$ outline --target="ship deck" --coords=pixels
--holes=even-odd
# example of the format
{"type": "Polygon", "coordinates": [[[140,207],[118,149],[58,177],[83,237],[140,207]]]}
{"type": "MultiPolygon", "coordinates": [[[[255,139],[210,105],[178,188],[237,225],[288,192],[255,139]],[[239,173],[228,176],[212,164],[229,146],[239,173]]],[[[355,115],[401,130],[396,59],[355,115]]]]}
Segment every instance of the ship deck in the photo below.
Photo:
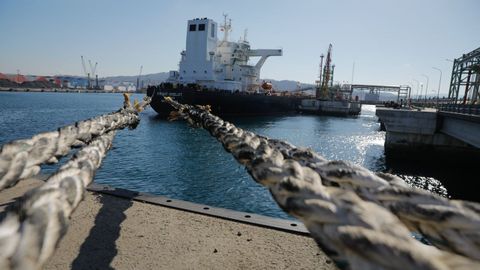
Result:
{"type": "MultiPolygon", "coordinates": [[[[108,269],[112,268],[125,269],[282,269],[288,268],[303,269],[335,269],[334,265],[316,245],[312,238],[296,233],[224,219],[133,200],[127,196],[122,197],[89,191],[72,216],[67,233],[61,241],[55,253],[49,260],[44,269],[108,269]]],[[[0,216],[9,203],[26,191],[41,184],[39,180],[24,180],[14,187],[0,192],[0,216]]]]}

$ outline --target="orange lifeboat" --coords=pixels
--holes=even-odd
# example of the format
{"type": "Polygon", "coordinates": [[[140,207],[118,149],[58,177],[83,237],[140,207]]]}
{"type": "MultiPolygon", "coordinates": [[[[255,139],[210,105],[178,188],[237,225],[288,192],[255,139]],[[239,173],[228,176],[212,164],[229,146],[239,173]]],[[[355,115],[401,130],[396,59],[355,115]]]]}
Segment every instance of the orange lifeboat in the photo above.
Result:
{"type": "Polygon", "coordinates": [[[268,90],[272,90],[272,86],[273,87],[271,83],[267,82],[263,82],[261,86],[263,88],[261,89],[268,90]]]}

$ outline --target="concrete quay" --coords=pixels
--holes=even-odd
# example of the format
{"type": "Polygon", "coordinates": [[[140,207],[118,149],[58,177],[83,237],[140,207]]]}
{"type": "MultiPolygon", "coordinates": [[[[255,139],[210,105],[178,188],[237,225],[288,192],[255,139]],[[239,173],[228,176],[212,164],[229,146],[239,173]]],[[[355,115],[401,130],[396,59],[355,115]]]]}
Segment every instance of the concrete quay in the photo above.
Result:
{"type": "Polygon", "coordinates": [[[480,117],[473,115],[463,115],[451,113],[438,112],[437,110],[428,108],[419,110],[385,108],[377,107],[376,114],[380,121],[386,132],[385,145],[385,152],[387,156],[398,158],[421,159],[446,159],[458,158],[469,161],[473,158],[480,158],[480,117]]]}
{"type": "MultiPolygon", "coordinates": [[[[268,225],[278,223],[292,224],[292,221],[276,219],[250,214],[248,219],[259,218],[261,224],[254,225],[255,221],[245,222],[232,221],[236,218],[240,219],[246,217],[247,213],[205,206],[132,191],[116,189],[100,185],[92,185],[83,200],[72,216],[67,233],[60,242],[55,252],[43,269],[224,269],[336,269],[335,265],[317,246],[314,240],[306,234],[301,224],[292,227],[291,231],[278,229],[268,225]],[[207,213],[212,210],[225,214],[226,218],[217,217],[207,213]],[[173,208],[160,205],[157,201],[162,201],[166,204],[177,202],[173,208]],[[199,209],[196,214],[187,207],[195,207],[199,209]],[[181,211],[182,204],[188,206],[181,211]]],[[[44,183],[38,180],[23,180],[14,187],[0,192],[0,217],[4,212],[5,208],[25,192],[44,183]]]]}

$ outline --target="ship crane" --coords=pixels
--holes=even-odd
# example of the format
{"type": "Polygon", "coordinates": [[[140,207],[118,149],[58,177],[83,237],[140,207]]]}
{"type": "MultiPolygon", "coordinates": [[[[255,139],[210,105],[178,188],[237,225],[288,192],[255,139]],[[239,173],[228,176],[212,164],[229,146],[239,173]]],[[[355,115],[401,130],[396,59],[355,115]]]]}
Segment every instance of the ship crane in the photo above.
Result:
{"type": "Polygon", "coordinates": [[[249,50],[248,52],[248,56],[251,57],[261,57],[259,61],[255,64],[255,69],[257,73],[259,73],[263,65],[269,56],[282,56],[282,49],[256,49],[254,50],[249,50]]]}

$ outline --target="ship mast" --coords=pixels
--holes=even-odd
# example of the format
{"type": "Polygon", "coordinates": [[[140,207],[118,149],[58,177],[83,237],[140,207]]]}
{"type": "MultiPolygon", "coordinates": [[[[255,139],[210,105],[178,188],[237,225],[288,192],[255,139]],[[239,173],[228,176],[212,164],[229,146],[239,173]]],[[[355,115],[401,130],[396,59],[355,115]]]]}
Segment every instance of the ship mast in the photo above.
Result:
{"type": "Polygon", "coordinates": [[[225,42],[228,41],[228,37],[229,33],[231,30],[231,19],[228,19],[227,21],[228,14],[223,14],[224,18],[224,24],[220,27],[222,27],[221,29],[224,33],[223,41],[225,42]]]}
{"type": "Polygon", "coordinates": [[[243,41],[246,42],[247,42],[247,39],[248,29],[245,29],[244,32],[243,41]]]}

